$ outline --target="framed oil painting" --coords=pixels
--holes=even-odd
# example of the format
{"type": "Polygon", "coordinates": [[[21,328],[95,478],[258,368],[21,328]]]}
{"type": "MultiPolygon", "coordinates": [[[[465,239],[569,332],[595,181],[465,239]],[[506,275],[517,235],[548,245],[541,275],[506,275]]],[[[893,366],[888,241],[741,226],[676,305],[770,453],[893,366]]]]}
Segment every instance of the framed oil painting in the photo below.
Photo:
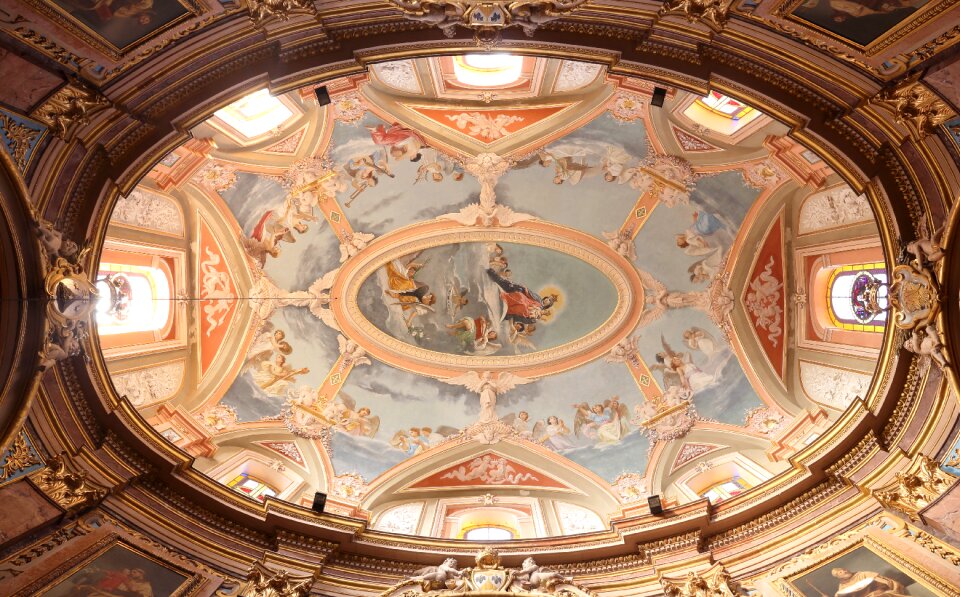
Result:
{"type": "Polygon", "coordinates": [[[791,577],[786,580],[795,593],[808,597],[864,597],[868,596],[901,597],[938,597],[935,593],[910,573],[889,562],[863,544],[856,547],[791,577]]]}
{"type": "Polygon", "coordinates": [[[172,595],[190,578],[187,574],[171,567],[121,542],[116,542],[101,551],[92,558],[85,561],[70,574],[57,580],[56,584],[47,587],[38,594],[50,597],[148,597],[172,595]]]}
{"type": "Polygon", "coordinates": [[[781,11],[792,19],[825,32],[844,41],[869,51],[871,46],[891,32],[915,18],[928,7],[938,4],[945,0],[795,0],[787,2],[781,11]]]}
{"type": "Polygon", "coordinates": [[[192,0],[30,0],[33,5],[56,21],[96,47],[115,57],[122,55],[125,51],[158,34],[179,22],[199,12],[192,0]]]}

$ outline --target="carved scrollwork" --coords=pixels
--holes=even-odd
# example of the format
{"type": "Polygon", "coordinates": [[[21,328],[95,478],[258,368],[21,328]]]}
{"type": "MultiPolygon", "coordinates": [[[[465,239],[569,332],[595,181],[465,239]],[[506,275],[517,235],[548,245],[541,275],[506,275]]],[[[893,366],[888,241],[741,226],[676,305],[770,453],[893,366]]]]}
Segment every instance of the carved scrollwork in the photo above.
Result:
{"type": "Polygon", "coordinates": [[[922,137],[933,133],[935,129],[954,116],[953,110],[932,91],[918,81],[916,77],[912,77],[880,93],[874,102],[892,110],[896,122],[907,126],[915,137],[922,137]]]}
{"type": "Polygon", "coordinates": [[[874,497],[886,508],[900,512],[908,516],[911,521],[919,521],[919,512],[933,501],[953,484],[954,478],[939,468],[938,462],[920,453],[913,462],[907,471],[896,472],[895,481],[888,485],[873,491],[874,497]]]}
{"type": "Polygon", "coordinates": [[[32,115],[36,119],[49,127],[54,134],[62,139],[67,140],[75,128],[89,123],[91,115],[110,106],[110,102],[100,93],[83,83],[76,81],[63,87],[36,109],[32,115]]]}
{"type": "Polygon", "coordinates": [[[44,371],[60,360],[83,354],[83,343],[87,335],[89,319],[96,306],[98,297],[95,285],[89,280],[83,266],[79,264],[88,250],[79,251],[75,243],[63,238],[62,234],[48,223],[42,222],[35,227],[42,247],[52,261],[46,272],[44,283],[48,298],[47,311],[48,328],[43,350],[39,354],[40,359],[39,370],[44,371]]]}
{"type": "Polygon", "coordinates": [[[35,485],[52,501],[68,512],[74,512],[91,507],[101,500],[105,496],[106,491],[87,479],[84,471],[72,472],[68,469],[66,451],[49,458],[45,468],[31,476],[35,485]]]}
{"type": "Polygon", "coordinates": [[[896,311],[894,320],[897,326],[903,329],[914,329],[920,327],[925,327],[934,323],[940,310],[939,287],[933,274],[929,269],[912,264],[897,265],[892,272],[892,282],[889,289],[889,299],[896,311]]]}
{"type": "Polygon", "coordinates": [[[316,574],[306,575],[296,575],[284,570],[276,571],[269,568],[260,562],[256,562],[247,575],[247,582],[239,588],[238,597],[307,597],[316,578],[316,574]]]}
{"type": "Polygon", "coordinates": [[[42,463],[41,459],[29,445],[25,432],[21,430],[8,449],[4,463],[0,468],[0,482],[10,478],[16,473],[42,463]]]}
{"type": "Polygon", "coordinates": [[[446,0],[389,0],[392,4],[401,10],[406,18],[435,26],[441,29],[447,37],[454,38],[458,26],[473,30],[477,44],[492,45],[499,41],[503,29],[514,26],[520,27],[528,37],[532,37],[539,26],[567,15],[587,0],[522,0],[504,1],[446,0]]]}
{"type": "Polygon", "coordinates": [[[460,569],[455,558],[447,558],[439,565],[421,569],[414,575],[383,592],[380,597],[417,597],[425,595],[432,597],[452,595],[488,595],[492,593],[542,595],[554,595],[560,597],[590,597],[594,595],[591,591],[574,583],[571,578],[565,577],[559,572],[538,565],[532,557],[526,558],[519,569],[503,568],[497,549],[486,547],[478,551],[475,559],[476,567],[460,569]]]}
{"type": "Polygon", "coordinates": [[[243,0],[248,10],[251,18],[257,27],[262,27],[267,23],[275,20],[286,21],[296,14],[317,15],[316,7],[313,0],[243,0]]]}
{"type": "Polygon", "coordinates": [[[679,578],[671,577],[661,577],[660,581],[666,597],[733,597],[740,594],[740,586],[732,578],[721,564],[717,564],[713,567],[702,573],[692,571],[687,573],[686,577],[679,578]]]}
{"type": "Polygon", "coordinates": [[[727,22],[729,9],[733,0],[667,0],[659,12],[660,16],[673,15],[684,16],[689,22],[700,22],[717,32],[721,31],[727,22]]]}

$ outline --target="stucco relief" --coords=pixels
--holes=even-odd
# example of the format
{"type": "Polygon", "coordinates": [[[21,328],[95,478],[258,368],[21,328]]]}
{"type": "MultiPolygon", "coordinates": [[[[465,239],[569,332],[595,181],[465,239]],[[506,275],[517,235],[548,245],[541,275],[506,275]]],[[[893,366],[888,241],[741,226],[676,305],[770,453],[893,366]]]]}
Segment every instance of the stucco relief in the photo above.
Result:
{"type": "Polygon", "coordinates": [[[379,79],[385,84],[398,90],[413,93],[421,93],[422,90],[414,69],[414,64],[412,60],[401,60],[375,65],[373,68],[375,75],[379,79]]]}
{"type": "Polygon", "coordinates": [[[582,62],[564,61],[560,69],[554,89],[557,91],[569,91],[578,89],[585,86],[595,80],[601,69],[602,65],[582,62]]]}
{"type": "Polygon", "coordinates": [[[805,393],[811,400],[843,411],[856,397],[865,397],[870,385],[871,376],[866,374],[815,363],[800,361],[800,379],[805,393]]]}
{"type": "Polygon", "coordinates": [[[567,534],[577,534],[597,531],[602,530],[604,525],[597,514],[585,508],[559,501],[556,505],[561,528],[567,534]]]}
{"type": "Polygon", "coordinates": [[[141,407],[168,399],[174,396],[182,385],[185,368],[183,360],[156,366],[115,374],[111,377],[118,395],[127,397],[133,406],[141,407]]]}
{"type": "Polygon", "coordinates": [[[391,508],[382,515],[374,526],[375,529],[388,532],[404,534],[412,534],[416,532],[417,525],[425,503],[417,501],[404,504],[391,508]]]}
{"type": "Polygon", "coordinates": [[[521,116],[499,113],[492,117],[489,113],[473,112],[461,112],[456,114],[447,115],[447,118],[461,130],[466,130],[468,134],[486,141],[494,141],[509,135],[511,131],[506,127],[521,122],[525,119],[521,116]]]}
{"type": "Polygon", "coordinates": [[[865,196],[855,194],[851,188],[844,186],[821,191],[808,197],[801,206],[798,230],[799,234],[806,234],[814,232],[872,220],[873,215],[865,196]]]}
{"type": "Polygon", "coordinates": [[[137,187],[128,196],[119,198],[114,208],[111,222],[182,237],[184,232],[183,216],[173,200],[163,196],[146,191],[141,187],[137,187]]]}
{"type": "Polygon", "coordinates": [[[777,279],[772,271],[775,257],[771,256],[761,272],[750,282],[745,301],[746,306],[759,332],[761,329],[773,346],[777,346],[783,333],[782,321],[783,311],[781,298],[783,285],[781,281],[777,279]]]}

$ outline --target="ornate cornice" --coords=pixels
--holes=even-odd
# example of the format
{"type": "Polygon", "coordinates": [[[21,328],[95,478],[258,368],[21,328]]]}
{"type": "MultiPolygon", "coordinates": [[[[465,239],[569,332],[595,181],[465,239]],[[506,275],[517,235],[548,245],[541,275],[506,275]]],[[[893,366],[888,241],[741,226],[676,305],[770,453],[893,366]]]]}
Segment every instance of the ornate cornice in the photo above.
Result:
{"type": "MultiPolygon", "coordinates": [[[[914,168],[907,156],[885,146],[880,150],[848,117],[836,118],[837,114],[850,114],[854,107],[850,98],[862,92],[861,101],[871,94],[849,83],[846,99],[824,93],[819,87],[828,85],[820,71],[798,58],[791,71],[789,65],[771,66],[769,48],[744,44],[741,53],[706,43],[700,52],[690,50],[693,46],[656,39],[657,47],[626,48],[619,40],[640,38],[642,31],[611,22],[569,20],[550,24],[536,34],[544,42],[512,46],[526,51],[595,58],[602,53],[581,47],[589,43],[608,46],[602,60],[616,67],[612,72],[642,74],[655,80],[702,90],[711,84],[693,56],[716,61],[716,69],[744,86],[762,86],[769,97],[757,93],[757,100],[780,104],[798,114],[810,113],[811,129],[798,128],[798,134],[834,164],[849,158],[843,152],[853,153],[847,170],[868,179],[884,170],[892,173],[878,183],[886,192],[889,211],[898,222],[918,221],[929,212],[922,201],[942,201],[933,188],[919,196],[914,168]],[[655,56],[685,57],[667,70],[655,56]],[[574,38],[580,46],[564,48],[560,41],[574,38]],[[752,51],[767,63],[759,66],[748,54],[752,51]],[[868,163],[879,156],[878,164],[868,163]]],[[[108,151],[58,143],[45,150],[40,189],[50,177],[62,177],[56,192],[40,191],[37,198],[63,216],[64,230],[102,234],[103,230],[87,226],[86,214],[101,214],[110,207],[99,199],[110,196],[108,172],[127,187],[160,155],[132,155],[141,147],[163,138],[165,147],[184,134],[169,124],[171,113],[188,123],[229,98],[215,95],[229,87],[240,88],[245,72],[268,73],[283,41],[282,37],[268,45],[254,45],[246,54],[222,52],[215,63],[203,63],[199,53],[189,72],[157,73],[149,92],[127,92],[132,110],[157,126],[150,130],[145,123],[122,127],[100,126],[83,141],[93,148],[110,147],[108,151]],[[130,135],[134,142],[116,138],[116,134],[130,135]]],[[[324,44],[286,47],[287,57],[298,62],[285,64],[282,86],[293,88],[301,80],[319,81],[327,75],[359,70],[362,64],[407,51],[438,53],[458,45],[419,41],[424,29],[419,23],[381,22],[338,28],[333,24],[328,31],[344,45],[335,57],[341,61],[331,67],[324,44]],[[391,36],[388,43],[409,42],[347,56],[352,50],[381,43],[379,36],[391,36]]],[[[265,511],[249,507],[237,507],[221,494],[200,497],[207,487],[198,484],[197,477],[178,471],[185,465],[178,461],[176,465],[147,475],[154,478],[135,484],[135,488],[175,506],[186,518],[261,549],[269,548],[274,539],[263,533],[250,531],[248,522],[265,511]],[[184,498],[178,487],[191,484],[198,504],[184,498]],[[175,476],[177,484],[166,483],[175,476]]],[[[643,557],[691,548],[734,545],[740,538],[774,529],[790,516],[789,505],[802,510],[819,503],[823,495],[835,495],[835,481],[821,493],[803,493],[787,483],[776,496],[737,514],[739,518],[756,518],[756,524],[716,523],[714,539],[695,536],[652,540],[642,544],[643,557]],[[784,511],[772,507],[773,500],[793,498],[784,511]]],[[[62,362],[57,368],[62,387],[50,382],[43,391],[58,394],[45,402],[54,402],[59,410],[71,401],[75,417],[65,416],[56,424],[77,432],[60,434],[99,446],[105,435],[102,425],[133,425],[125,418],[106,414],[98,396],[84,396],[92,385],[85,378],[89,371],[77,360],[62,362]]],[[[353,549],[373,545],[402,559],[406,551],[460,553],[463,548],[431,545],[428,541],[414,548],[386,535],[366,534],[361,524],[336,523],[310,514],[271,510],[272,522],[281,533],[291,527],[325,533],[330,528],[359,536],[353,549]]],[[[635,521],[645,537],[676,533],[675,526],[707,516],[702,511],[672,519],[635,521]]],[[[878,407],[916,395],[909,387],[910,374],[902,397],[900,384],[907,359],[890,363],[889,395],[878,395],[878,407]]],[[[907,428],[914,415],[914,408],[901,402],[882,431],[878,422],[873,432],[882,434],[885,443],[907,428]]],[[[593,548],[609,553],[622,548],[623,538],[610,532],[601,539],[585,538],[575,556],[588,558],[593,548]]],[[[830,474],[843,476],[873,449],[873,439],[866,442],[853,456],[839,460],[830,474]]],[[[144,58],[140,67],[124,71],[123,85],[130,85],[161,60],[159,52],[144,58]]],[[[110,109],[97,117],[115,123],[127,117],[110,109]]],[[[827,443],[810,451],[809,457],[820,458],[832,449],[827,443]]],[[[365,556],[338,553],[332,561],[348,563],[365,556]]],[[[866,429],[867,424],[849,425],[836,430],[840,434],[866,429]]],[[[896,242],[897,237],[891,221],[880,224],[896,242]]],[[[849,64],[838,64],[838,76],[853,72],[849,64]]],[[[538,553],[573,550],[568,546],[558,549],[538,547],[538,553]]],[[[926,143],[925,139],[906,139],[904,144],[926,143]]],[[[634,565],[632,553],[624,560],[623,566],[634,565]]],[[[883,108],[877,111],[893,119],[893,113],[883,108]]],[[[94,457],[106,458],[112,450],[105,450],[94,457]]],[[[52,407],[37,416],[52,416],[52,407]]],[[[151,455],[157,462],[170,455],[151,455]]],[[[237,14],[236,21],[249,19],[245,14],[237,14]]],[[[198,48],[181,53],[183,60],[198,48]]],[[[193,42],[186,37],[181,49],[193,42]]],[[[722,35],[732,35],[732,25],[722,35]]],[[[609,565],[596,564],[598,571],[609,565]]]]}

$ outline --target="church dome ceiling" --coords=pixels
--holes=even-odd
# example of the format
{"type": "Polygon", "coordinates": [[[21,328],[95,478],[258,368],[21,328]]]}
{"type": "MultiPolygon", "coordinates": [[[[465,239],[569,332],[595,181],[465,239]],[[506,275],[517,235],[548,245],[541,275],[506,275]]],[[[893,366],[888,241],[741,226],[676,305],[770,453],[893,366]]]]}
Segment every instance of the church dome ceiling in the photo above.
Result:
{"type": "MultiPolygon", "coordinates": [[[[151,293],[150,271],[168,272],[178,289],[196,289],[195,301],[174,301],[185,317],[156,333],[156,350],[179,338],[192,356],[154,375],[181,379],[165,392],[136,390],[130,367],[114,365],[111,335],[99,337],[115,385],[167,439],[199,456],[194,467],[252,496],[308,503],[313,491],[327,492],[333,512],[385,521],[381,529],[458,538],[449,526],[398,522],[391,509],[440,500],[463,520],[451,503],[487,495],[525,511],[528,495],[567,504],[560,526],[513,529],[517,537],[598,531],[656,493],[669,505],[733,500],[790,469],[789,459],[830,427],[870,384],[882,335],[853,342],[857,355],[838,366],[815,345],[825,332],[797,293],[814,292],[811,265],[834,245],[859,253],[851,272],[887,275],[872,210],[815,154],[787,138],[788,126],[720,93],[704,98],[670,87],[663,108],[651,105],[651,82],[607,74],[602,66],[567,60],[505,56],[478,63],[460,55],[380,63],[364,74],[327,81],[331,104],[318,106],[314,85],[274,97],[262,90],[218,111],[191,131],[193,138],[164,157],[114,212],[99,273],[126,297],[97,319],[103,331],[151,293]],[[197,253],[193,263],[143,246],[144,229],[184,238],[197,253]],[[574,524],[582,514],[568,508],[587,509],[600,523],[574,524]],[[150,214],[123,207],[131,197],[150,214]],[[263,485],[245,490],[241,477],[263,485]]],[[[883,331],[883,317],[873,313],[871,325],[883,331]]]]}

